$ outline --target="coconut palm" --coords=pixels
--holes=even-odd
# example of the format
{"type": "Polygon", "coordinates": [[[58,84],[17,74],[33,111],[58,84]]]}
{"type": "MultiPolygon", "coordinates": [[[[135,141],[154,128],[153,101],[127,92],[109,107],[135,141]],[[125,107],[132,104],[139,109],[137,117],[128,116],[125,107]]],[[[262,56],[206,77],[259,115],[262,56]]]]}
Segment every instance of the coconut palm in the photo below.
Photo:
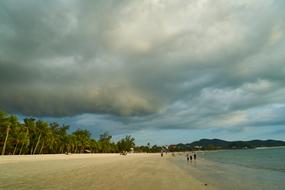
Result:
{"type": "Polygon", "coordinates": [[[12,132],[11,135],[13,139],[12,143],[14,146],[13,155],[15,155],[18,149],[18,145],[22,142],[22,138],[23,139],[25,135],[25,131],[23,129],[23,124],[22,126],[19,122],[15,122],[17,123],[12,124],[11,131],[12,132]]]}
{"type": "Polygon", "coordinates": [[[29,139],[28,142],[30,142],[26,144],[26,148],[30,148],[29,149],[30,154],[32,154],[34,150],[36,135],[36,123],[34,118],[25,118],[24,120],[24,124],[26,128],[28,131],[28,135],[29,139]]]}
{"type": "Polygon", "coordinates": [[[61,125],[55,122],[49,124],[46,122],[41,120],[37,120],[33,118],[25,118],[23,123],[20,123],[17,117],[12,115],[9,115],[3,112],[0,112],[0,144],[2,149],[1,152],[2,155],[9,153],[10,154],[26,154],[59,153],[67,152],[78,153],[82,153],[87,151],[92,153],[99,152],[118,152],[118,150],[129,150],[131,146],[134,146],[134,139],[128,136],[121,140],[117,143],[111,142],[112,136],[107,133],[100,135],[100,139],[97,141],[91,138],[91,133],[87,130],[78,129],[71,134],[68,134],[69,126],[67,125],[61,125]]]}
{"type": "Polygon", "coordinates": [[[2,112],[0,112],[0,125],[1,129],[4,129],[6,136],[5,134],[5,138],[2,149],[2,153],[0,154],[4,155],[5,153],[6,148],[8,139],[9,138],[10,128],[11,126],[10,119],[7,115],[6,113],[2,112]]]}
{"type": "Polygon", "coordinates": [[[19,153],[19,155],[21,155],[23,151],[23,149],[25,145],[28,146],[30,141],[29,136],[29,130],[28,126],[27,128],[25,124],[21,124],[22,127],[20,128],[24,131],[20,134],[24,135],[21,137],[21,147],[19,153]]]}
{"type": "Polygon", "coordinates": [[[99,142],[101,146],[101,151],[99,151],[104,153],[106,152],[110,152],[112,151],[112,147],[111,142],[112,136],[110,135],[106,132],[104,134],[100,135],[100,137],[99,142]]]}
{"type": "Polygon", "coordinates": [[[35,130],[37,134],[37,141],[35,147],[33,151],[33,154],[35,154],[38,149],[38,147],[40,143],[41,139],[43,139],[43,145],[44,143],[44,138],[41,137],[45,137],[47,135],[48,131],[48,123],[40,120],[39,119],[36,123],[36,130],[35,130]]]}
{"type": "Polygon", "coordinates": [[[79,148],[79,154],[80,153],[84,152],[85,148],[88,147],[89,147],[90,138],[91,134],[88,130],[84,130],[78,129],[71,134],[73,134],[76,146],[76,151],[74,152],[77,152],[78,151],[77,148],[79,148]]]}

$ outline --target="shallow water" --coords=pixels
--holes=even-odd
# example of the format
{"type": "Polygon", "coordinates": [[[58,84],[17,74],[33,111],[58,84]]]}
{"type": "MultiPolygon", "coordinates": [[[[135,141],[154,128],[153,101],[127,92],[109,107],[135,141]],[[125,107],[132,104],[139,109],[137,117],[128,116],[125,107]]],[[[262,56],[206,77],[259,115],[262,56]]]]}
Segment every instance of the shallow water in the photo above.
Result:
{"type": "Polygon", "coordinates": [[[198,153],[198,159],[187,164],[185,156],[181,156],[176,159],[176,164],[186,170],[193,176],[209,186],[213,186],[218,189],[237,190],[243,190],[247,189],[256,190],[285,190],[285,148],[273,148],[271,149],[261,149],[239,150],[220,151],[212,152],[206,152],[198,153]]]}
{"type": "Polygon", "coordinates": [[[274,148],[258,149],[236,150],[225,151],[211,152],[207,152],[202,155],[206,159],[218,162],[224,163],[233,164],[246,167],[258,169],[274,170],[278,171],[285,172],[285,148],[283,147],[281,148],[274,148]]]}

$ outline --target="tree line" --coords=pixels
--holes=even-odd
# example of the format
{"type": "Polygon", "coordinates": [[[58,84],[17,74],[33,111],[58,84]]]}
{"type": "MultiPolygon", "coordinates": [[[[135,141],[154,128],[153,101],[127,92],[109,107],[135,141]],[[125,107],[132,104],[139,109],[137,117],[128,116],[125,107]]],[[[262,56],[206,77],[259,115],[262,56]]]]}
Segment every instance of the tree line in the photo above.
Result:
{"type": "Polygon", "coordinates": [[[146,150],[140,149],[140,147],[135,147],[135,139],[128,135],[120,140],[116,143],[112,141],[112,136],[107,133],[101,134],[98,140],[91,138],[91,134],[88,130],[82,129],[78,129],[71,133],[69,133],[69,126],[64,124],[62,125],[56,122],[49,123],[45,121],[39,120],[32,118],[25,118],[22,123],[15,115],[10,115],[4,112],[0,112],[0,147],[1,155],[44,154],[74,153],[113,153],[125,151],[130,151],[131,147],[140,152],[146,151],[151,153],[151,149],[148,145],[146,150]]]}

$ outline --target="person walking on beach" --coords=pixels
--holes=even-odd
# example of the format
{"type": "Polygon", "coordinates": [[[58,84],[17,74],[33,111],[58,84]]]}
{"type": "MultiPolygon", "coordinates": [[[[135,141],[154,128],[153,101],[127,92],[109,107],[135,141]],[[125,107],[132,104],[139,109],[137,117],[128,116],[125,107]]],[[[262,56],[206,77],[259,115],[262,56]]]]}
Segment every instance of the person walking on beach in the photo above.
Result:
{"type": "Polygon", "coordinates": [[[192,161],[192,155],[190,155],[190,161],[192,161]]]}
{"type": "Polygon", "coordinates": [[[196,154],[194,152],[194,156],[193,154],[194,157],[194,160],[196,160],[196,154]]]}
{"type": "Polygon", "coordinates": [[[187,160],[187,164],[189,161],[189,154],[186,155],[187,160]]]}

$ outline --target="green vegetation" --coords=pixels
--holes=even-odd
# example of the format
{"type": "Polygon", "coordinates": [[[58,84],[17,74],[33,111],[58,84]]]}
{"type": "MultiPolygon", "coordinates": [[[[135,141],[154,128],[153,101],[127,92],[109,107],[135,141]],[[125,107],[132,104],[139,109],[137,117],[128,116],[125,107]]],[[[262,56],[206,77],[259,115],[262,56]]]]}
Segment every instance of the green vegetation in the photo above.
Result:
{"type": "Polygon", "coordinates": [[[68,125],[61,125],[55,122],[50,123],[32,118],[25,118],[23,123],[21,123],[16,116],[7,114],[3,112],[0,112],[0,150],[2,155],[42,154],[72,153],[112,153],[126,151],[130,151],[131,148],[135,148],[135,139],[130,136],[127,136],[116,143],[112,142],[112,136],[107,133],[101,134],[99,140],[91,139],[91,133],[87,130],[78,129],[70,134],[68,133],[69,127],[68,125]]]}
{"type": "Polygon", "coordinates": [[[124,138],[118,141],[117,144],[118,150],[122,152],[124,151],[128,151],[132,148],[135,147],[135,139],[128,135],[129,136],[127,136],[124,138]]]}
{"type": "MultiPolygon", "coordinates": [[[[91,133],[87,130],[79,129],[69,134],[69,125],[61,125],[55,122],[50,123],[32,118],[25,118],[22,123],[21,123],[16,116],[7,114],[3,112],[0,112],[0,151],[1,155],[43,154],[76,153],[114,153],[130,151],[132,147],[135,152],[148,152],[150,153],[159,152],[166,149],[166,147],[154,145],[152,147],[148,141],[147,146],[135,146],[135,139],[128,135],[120,140],[116,143],[112,141],[112,136],[107,133],[101,134],[98,140],[91,138],[91,133]]],[[[193,143],[170,145],[168,147],[168,151],[173,152],[178,152],[198,150],[236,149],[240,149],[262,147],[281,146],[285,146],[285,142],[283,141],[268,140],[264,141],[260,140],[246,141],[226,141],[218,139],[202,139],[193,143]]]]}
{"type": "Polygon", "coordinates": [[[68,133],[69,129],[69,125],[61,125],[55,122],[51,123],[47,123],[46,121],[38,120],[31,118],[25,118],[23,122],[21,123],[16,116],[7,114],[3,112],[0,112],[0,151],[1,155],[11,155],[34,154],[51,154],[74,153],[112,153],[125,152],[130,151],[132,147],[137,152],[160,152],[163,148],[155,145],[151,147],[149,142],[146,146],[135,147],[135,139],[129,135],[123,138],[116,143],[112,141],[112,136],[107,133],[101,134],[98,140],[91,138],[91,134],[88,130],[78,129],[72,133],[68,133]]]}

